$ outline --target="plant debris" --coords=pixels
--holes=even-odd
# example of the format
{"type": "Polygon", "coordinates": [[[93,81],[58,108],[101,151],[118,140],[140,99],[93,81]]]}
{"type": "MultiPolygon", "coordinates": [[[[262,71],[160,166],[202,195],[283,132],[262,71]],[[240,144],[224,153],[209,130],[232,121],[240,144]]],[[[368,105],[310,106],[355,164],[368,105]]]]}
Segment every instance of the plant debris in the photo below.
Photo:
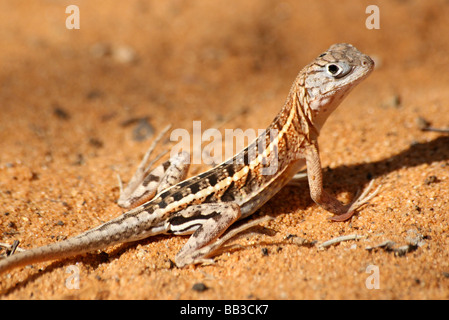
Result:
{"type": "Polygon", "coordinates": [[[326,241],[319,245],[320,250],[321,249],[324,249],[331,246],[339,243],[345,241],[354,240],[358,240],[364,237],[356,234],[351,234],[353,235],[347,235],[334,238],[330,240],[326,241]]]}
{"type": "Polygon", "coordinates": [[[415,230],[411,229],[407,231],[408,236],[405,238],[408,244],[397,247],[395,242],[390,240],[383,241],[382,243],[373,246],[369,246],[364,249],[371,251],[378,249],[382,249],[388,252],[393,252],[395,256],[401,257],[406,255],[406,254],[414,251],[425,244],[425,237],[421,234],[417,233],[415,230]]]}
{"type": "Polygon", "coordinates": [[[15,253],[16,251],[20,252],[25,251],[25,250],[18,247],[19,243],[21,243],[17,240],[14,240],[13,244],[11,245],[4,243],[0,243],[0,247],[1,247],[5,248],[5,252],[4,256],[6,257],[11,255],[15,253]]]}
{"type": "Polygon", "coordinates": [[[303,238],[293,234],[288,234],[284,239],[286,240],[290,240],[295,244],[299,246],[312,247],[317,243],[317,240],[313,240],[311,241],[307,239],[303,238]]]}

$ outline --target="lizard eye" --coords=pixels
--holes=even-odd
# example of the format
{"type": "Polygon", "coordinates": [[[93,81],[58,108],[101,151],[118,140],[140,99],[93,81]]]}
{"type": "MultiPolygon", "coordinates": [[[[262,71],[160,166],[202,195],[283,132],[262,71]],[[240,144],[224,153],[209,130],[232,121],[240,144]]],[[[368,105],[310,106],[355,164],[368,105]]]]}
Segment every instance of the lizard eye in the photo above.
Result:
{"type": "Polygon", "coordinates": [[[351,70],[351,67],[347,65],[346,64],[341,66],[337,64],[333,63],[331,63],[327,65],[326,68],[330,75],[334,76],[333,77],[338,79],[343,77],[348,74],[351,70]]]}
{"type": "Polygon", "coordinates": [[[335,75],[339,72],[340,68],[337,65],[333,64],[329,64],[327,67],[328,71],[333,75],[335,75]]]}

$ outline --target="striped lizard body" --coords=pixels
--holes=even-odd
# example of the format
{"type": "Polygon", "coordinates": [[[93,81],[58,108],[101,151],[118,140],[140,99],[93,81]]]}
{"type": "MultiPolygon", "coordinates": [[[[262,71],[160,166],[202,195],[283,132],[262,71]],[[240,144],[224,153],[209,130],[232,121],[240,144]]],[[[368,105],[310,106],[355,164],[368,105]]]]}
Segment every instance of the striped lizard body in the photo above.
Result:
{"type": "Polygon", "coordinates": [[[210,257],[227,241],[237,233],[261,221],[257,220],[234,230],[229,229],[235,221],[250,216],[291,180],[298,171],[306,165],[311,197],[319,205],[335,215],[331,220],[342,221],[349,219],[359,207],[366,203],[377,193],[378,189],[370,193],[372,182],[365,190],[360,197],[350,204],[343,204],[324,190],[317,140],[320,130],[327,118],[353,88],[370,74],[374,67],[374,63],[369,56],[363,54],[350,44],[335,44],[319,56],[299,73],[291,88],[283,108],[262,135],[232,158],[201,174],[185,180],[190,160],[189,153],[182,152],[151,171],[147,162],[157,140],[150,148],[126,188],[121,187],[119,205],[128,208],[134,207],[120,216],[99,226],[67,240],[14,254],[0,261],[0,273],[16,267],[48,260],[58,259],[104,248],[119,243],[134,241],[162,233],[179,235],[192,234],[188,241],[175,257],[177,267],[210,261],[210,257]]]}

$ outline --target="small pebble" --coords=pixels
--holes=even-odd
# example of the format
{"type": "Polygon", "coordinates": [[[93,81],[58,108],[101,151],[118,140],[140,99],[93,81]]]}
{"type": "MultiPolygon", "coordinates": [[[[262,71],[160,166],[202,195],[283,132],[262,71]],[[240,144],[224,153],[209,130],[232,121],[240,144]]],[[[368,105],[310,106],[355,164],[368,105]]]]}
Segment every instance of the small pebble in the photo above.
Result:
{"type": "Polygon", "coordinates": [[[124,63],[131,63],[137,60],[137,56],[133,48],[132,48],[128,46],[121,45],[123,46],[114,47],[112,51],[112,56],[117,62],[124,63]]]}
{"type": "Polygon", "coordinates": [[[144,118],[143,118],[138,121],[138,122],[132,133],[134,142],[135,141],[143,141],[150,137],[154,134],[155,131],[152,125],[144,118]]]}
{"type": "Polygon", "coordinates": [[[434,175],[430,175],[432,176],[429,176],[425,179],[424,184],[427,185],[428,185],[438,182],[438,178],[434,175]]]}
{"type": "Polygon", "coordinates": [[[208,289],[208,288],[204,283],[198,282],[200,283],[195,283],[192,287],[193,290],[198,292],[202,292],[208,289]]]}

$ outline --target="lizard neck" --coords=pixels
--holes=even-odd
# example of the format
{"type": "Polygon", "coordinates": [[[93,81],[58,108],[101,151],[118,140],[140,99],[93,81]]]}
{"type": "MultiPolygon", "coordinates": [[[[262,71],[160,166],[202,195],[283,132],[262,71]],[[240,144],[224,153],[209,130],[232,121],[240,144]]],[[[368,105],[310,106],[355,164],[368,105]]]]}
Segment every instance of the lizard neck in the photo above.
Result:
{"type": "Polygon", "coordinates": [[[303,147],[305,143],[310,143],[316,140],[322,125],[326,118],[321,118],[319,112],[315,112],[309,105],[309,99],[304,83],[303,77],[299,76],[293,84],[287,97],[285,104],[268,129],[275,128],[282,132],[285,137],[290,143],[290,145],[296,144],[296,149],[289,151],[298,152],[303,147]]]}

